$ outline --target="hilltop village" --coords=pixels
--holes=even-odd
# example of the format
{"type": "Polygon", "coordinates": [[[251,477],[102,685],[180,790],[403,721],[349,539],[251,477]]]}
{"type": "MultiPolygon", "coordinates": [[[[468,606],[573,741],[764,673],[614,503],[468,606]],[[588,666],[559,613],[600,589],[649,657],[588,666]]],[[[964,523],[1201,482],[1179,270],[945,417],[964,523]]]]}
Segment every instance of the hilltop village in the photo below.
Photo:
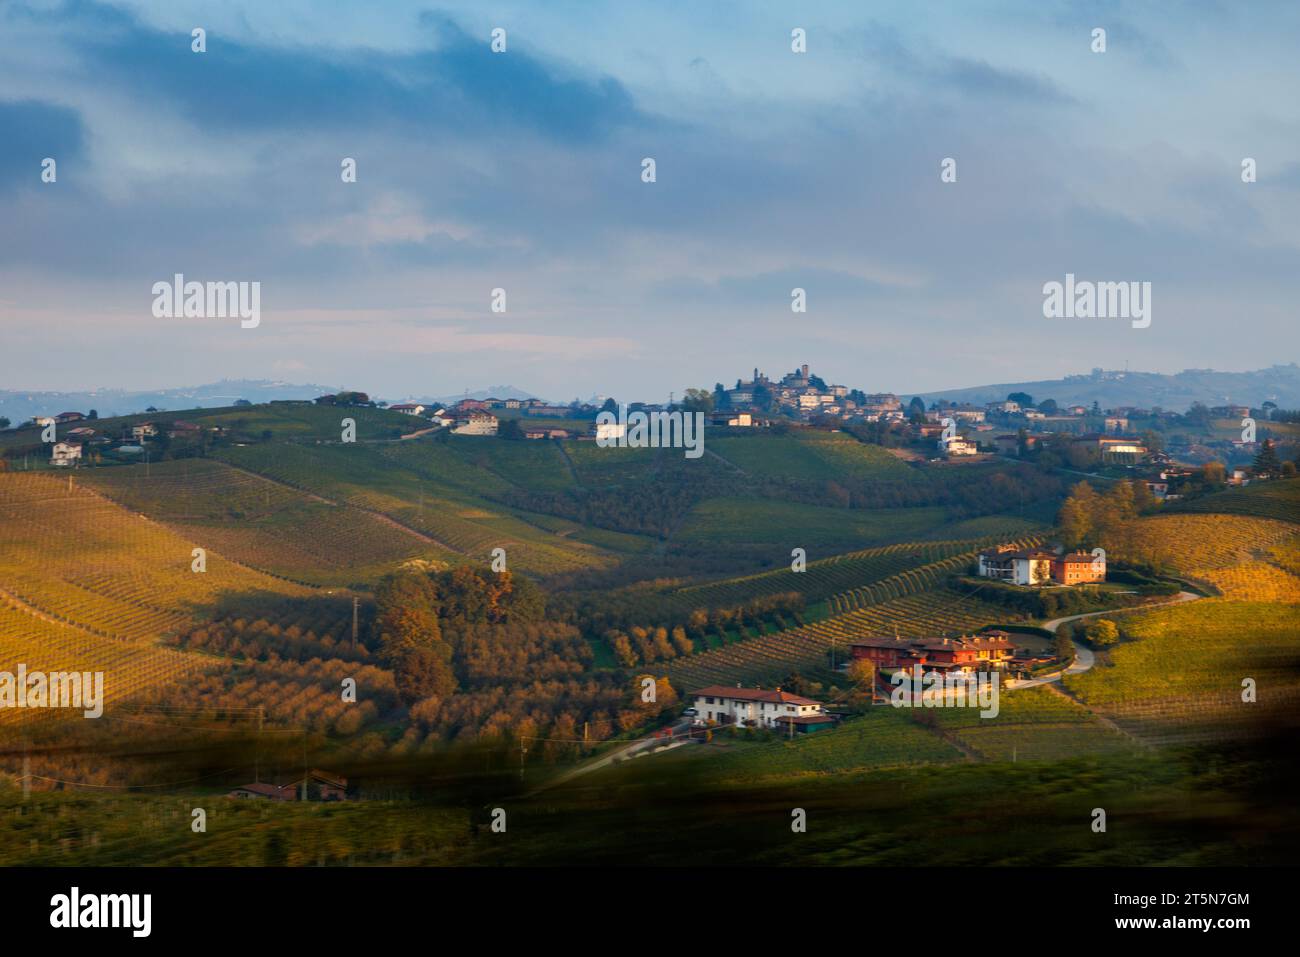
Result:
{"type": "MultiPolygon", "coordinates": [[[[412,417],[411,428],[400,437],[409,440],[439,432],[530,441],[595,439],[599,431],[594,419],[602,412],[697,412],[716,433],[751,429],[844,431],[912,461],[959,464],[1003,456],[1085,471],[1101,469],[1142,479],[1153,496],[1174,501],[1200,490],[1292,476],[1299,447],[1289,429],[1300,415],[1267,402],[1209,407],[1197,403],[1185,411],[1092,404],[1065,404],[1016,391],[1002,400],[979,405],[900,397],[827,382],[804,365],[775,379],[756,369],[729,388],[718,382],[713,389],[688,389],[680,401],[619,403],[615,398],[559,404],[536,398],[464,398],[448,404],[377,400],[364,392],[347,391],[316,397],[315,406],[385,409],[412,417]]],[[[206,448],[236,439],[225,425],[207,426],[151,408],[143,414],[100,423],[96,412],[65,411],[37,416],[9,432],[39,431],[27,451],[45,450],[48,467],[65,468],[201,454],[206,448]]],[[[14,441],[7,452],[10,457],[25,443],[14,441]]]]}

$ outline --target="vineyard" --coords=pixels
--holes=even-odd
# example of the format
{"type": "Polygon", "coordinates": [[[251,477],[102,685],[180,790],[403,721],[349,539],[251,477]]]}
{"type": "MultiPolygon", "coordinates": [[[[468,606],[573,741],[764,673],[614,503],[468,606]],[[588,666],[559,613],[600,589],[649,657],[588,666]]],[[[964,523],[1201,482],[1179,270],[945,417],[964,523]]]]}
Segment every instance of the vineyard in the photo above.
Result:
{"type": "Polygon", "coordinates": [[[231,562],[216,552],[208,552],[206,573],[191,571],[193,544],[166,528],[123,509],[95,493],[38,473],[0,474],[0,590],[54,620],[66,622],[105,637],[150,642],[189,625],[234,593],[303,594],[306,589],[231,562]]]}
{"type": "MultiPolygon", "coordinates": [[[[680,588],[666,598],[673,604],[684,608],[730,607],[761,597],[797,591],[810,603],[830,598],[832,610],[838,613],[853,610],[873,600],[898,597],[931,587],[953,572],[972,562],[977,551],[986,543],[978,540],[901,543],[846,553],[808,563],[804,572],[798,573],[785,569],[680,588]],[[869,592],[875,583],[879,583],[874,599],[869,592]]],[[[1024,545],[1036,543],[1038,538],[1020,539],[1024,545]]]]}
{"type": "Polygon", "coordinates": [[[721,497],[704,500],[692,508],[676,537],[683,542],[714,543],[720,546],[770,544],[778,556],[788,556],[792,547],[804,547],[811,557],[867,544],[916,539],[943,526],[946,511],[938,507],[883,509],[848,509],[756,498],[721,497]]]}
{"type": "Polygon", "coordinates": [[[1236,514],[1251,517],[1276,519],[1300,524],[1300,478],[1255,483],[1241,488],[1228,489],[1182,502],[1173,503],[1168,507],[1169,511],[1202,513],[1236,514]]]}
{"type": "Polygon", "coordinates": [[[995,717],[983,718],[976,708],[941,708],[920,712],[931,717],[936,727],[985,760],[1008,761],[1031,761],[1056,760],[1079,755],[1136,750],[1133,742],[1104,724],[1081,705],[1047,687],[1033,687],[999,694],[999,714],[995,717]]]}
{"type": "MultiPolygon", "coordinates": [[[[29,672],[77,671],[103,673],[105,711],[142,691],[171,684],[206,667],[209,663],[199,657],[140,643],[128,643],[105,638],[73,626],[39,619],[0,599],[0,670],[12,672],[19,664],[25,664],[29,672]]],[[[2,708],[0,712],[0,729],[52,717],[82,717],[80,712],[2,708]]]]}
{"type": "Polygon", "coordinates": [[[905,638],[937,637],[972,632],[988,624],[1006,620],[1007,610],[943,589],[896,598],[808,625],[759,636],[674,661],[666,667],[673,686],[682,691],[711,684],[757,683],[782,679],[791,672],[825,665],[829,651],[837,650],[842,660],[852,642],[864,638],[895,635],[905,638]]]}
{"type": "Polygon", "coordinates": [[[243,468],[265,475],[291,486],[386,517],[427,537],[440,560],[467,558],[486,561],[495,547],[506,548],[510,567],[538,574],[549,574],[608,564],[610,556],[593,546],[548,533],[507,513],[486,507],[484,501],[459,496],[421,471],[429,465],[410,452],[379,454],[355,446],[299,446],[282,444],[263,448],[254,447],[229,449],[221,457],[243,468]]]}
{"type": "Polygon", "coordinates": [[[299,491],[212,460],[195,459],[84,472],[77,478],[128,508],[144,513],[246,565],[283,577],[325,585],[344,585],[377,577],[391,565],[413,558],[437,559],[442,554],[415,535],[365,512],[316,500],[299,491]]]}
{"type": "Polygon", "coordinates": [[[1109,550],[1112,556],[1158,565],[1167,565],[1182,573],[1191,574],[1199,570],[1225,568],[1252,560],[1257,550],[1278,544],[1295,534],[1295,526],[1274,519],[1208,514],[1173,514],[1148,517],[1133,523],[1126,540],[1114,542],[1109,550]]]}
{"type": "Polygon", "coordinates": [[[1131,640],[1109,650],[1110,665],[1064,679],[1065,687],[1088,706],[1113,717],[1144,740],[1166,742],[1243,733],[1272,710],[1294,707],[1300,691],[1294,676],[1298,653],[1295,637],[1300,630],[1300,605],[1210,599],[1125,616],[1121,624],[1131,640]],[[1259,688],[1257,705],[1241,701],[1242,678],[1254,678],[1259,688]]]}
{"type": "Polygon", "coordinates": [[[829,475],[840,475],[853,479],[910,481],[916,478],[915,471],[879,446],[867,445],[843,433],[806,431],[797,435],[784,436],[766,435],[710,439],[708,449],[751,476],[822,481],[829,475]]]}

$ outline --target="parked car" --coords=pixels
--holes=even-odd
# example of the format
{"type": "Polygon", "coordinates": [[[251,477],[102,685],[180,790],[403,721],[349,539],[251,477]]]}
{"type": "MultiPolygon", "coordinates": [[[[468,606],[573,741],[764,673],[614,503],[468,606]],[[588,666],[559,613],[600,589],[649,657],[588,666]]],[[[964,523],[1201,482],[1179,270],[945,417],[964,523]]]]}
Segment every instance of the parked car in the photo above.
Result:
{"type": "Polygon", "coordinates": [[[688,708],[683,711],[683,716],[688,717],[694,717],[698,716],[698,710],[695,708],[688,708]]]}

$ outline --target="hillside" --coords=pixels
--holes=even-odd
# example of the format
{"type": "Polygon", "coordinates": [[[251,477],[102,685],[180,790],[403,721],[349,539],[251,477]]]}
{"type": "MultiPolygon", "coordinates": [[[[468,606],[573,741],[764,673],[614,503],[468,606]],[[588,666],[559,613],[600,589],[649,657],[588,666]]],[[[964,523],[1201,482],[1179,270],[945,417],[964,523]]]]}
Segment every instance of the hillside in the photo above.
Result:
{"type": "Polygon", "coordinates": [[[1232,403],[1257,407],[1268,399],[1287,409],[1300,408],[1300,366],[1291,363],[1248,372],[1219,372],[1207,369],[1187,370],[1173,375],[1133,371],[1110,371],[1100,374],[1070,376],[1064,379],[1011,382],[929,392],[922,394],[927,403],[938,400],[979,404],[1003,400],[1012,392],[1026,392],[1038,400],[1053,398],[1059,405],[1072,404],[1090,405],[1096,400],[1102,407],[1131,406],[1149,409],[1153,407],[1182,412],[1198,401],[1210,406],[1232,403]]]}

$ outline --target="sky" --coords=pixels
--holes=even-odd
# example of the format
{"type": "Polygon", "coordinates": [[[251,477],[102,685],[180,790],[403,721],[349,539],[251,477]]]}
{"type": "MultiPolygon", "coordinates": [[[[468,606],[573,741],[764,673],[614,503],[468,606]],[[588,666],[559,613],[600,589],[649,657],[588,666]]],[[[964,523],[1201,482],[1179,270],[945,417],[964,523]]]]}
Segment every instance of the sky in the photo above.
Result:
{"type": "Polygon", "coordinates": [[[133,0],[119,3],[0,0],[0,389],[168,388],[238,377],[358,388],[390,400],[508,384],[560,401],[597,394],[645,400],[808,364],[826,380],[874,391],[916,392],[1062,376],[1095,368],[1244,370],[1300,360],[1300,59],[1300,5],[1282,2],[744,2],[476,3],[133,0]],[[1045,318],[1043,286],[1070,273],[1082,280],[1151,282],[1151,321],[1045,318]],[[261,323],[244,329],[237,319],[155,317],[152,286],[180,272],[187,280],[261,283],[261,323]],[[807,312],[791,312],[793,288],[806,289],[807,312]],[[193,28],[206,30],[206,53],[191,51],[193,28]],[[342,182],[343,158],[356,160],[356,182],[342,182]],[[943,159],[956,160],[956,182],[941,181],[943,159]],[[505,313],[491,311],[493,289],[506,290],[505,313]],[[805,30],[806,53],[791,51],[793,29],[805,30]],[[1256,182],[1242,182],[1242,159],[1255,160],[1256,182]],[[56,181],[42,182],[44,158],[56,159],[56,181]],[[505,29],[505,53],[490,49],[495,28],[505,29]],[[1106,30],[1106,52],[1093,52],[1095,28],[1106,30]],[[642,181],[645,157],[655,159],[655,182],[642,181]]]}

